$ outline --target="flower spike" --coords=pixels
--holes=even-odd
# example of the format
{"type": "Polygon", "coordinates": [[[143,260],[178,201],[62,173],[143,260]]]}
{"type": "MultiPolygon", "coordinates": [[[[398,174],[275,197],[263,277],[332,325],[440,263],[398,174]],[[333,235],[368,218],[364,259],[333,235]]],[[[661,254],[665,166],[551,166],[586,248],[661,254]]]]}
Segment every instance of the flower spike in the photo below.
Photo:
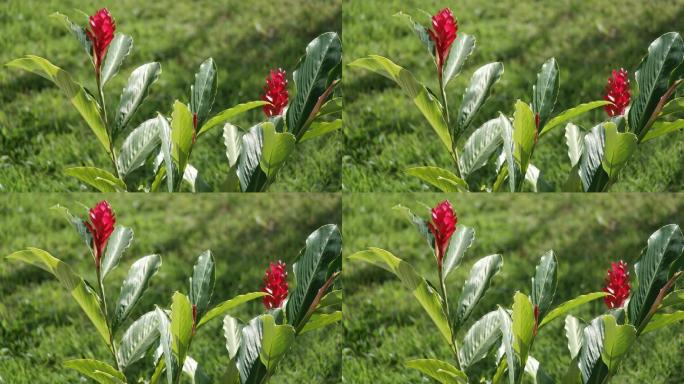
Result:
{"type": "Polygon", "coordinates": [[[630,102],[631,97],[630,90],[629,76],[626,70],[621,68],[619,71],[615,70],[612,71],[612,77],[608,79],[608,83],[606,87],[606,95],[603,99],[612,103],[604,107],[607,114],[611,117],[623,115],[630,102]]]}
{"type": "Polygon", "coordinates": [[[266,85],[264,88],[264,93],[261,97],[261,100],[271,103],[263,106],[264,114],[268,117],[281,115],[288,102],[289,95],[287,89],[288,84],[285,71],[281,69],[276,70],[271,70],[269,77],[266,78],[266,85]]]}
{"type": "Polygon", "coordinates": [[[288,289],[286,264],[279,260],[277,263],[270,263],[269,267],[266,271],[264,279],[264,286],[261,290],[269,295],[263,297],[263,302],[264,306],[267,310],[281,307],[288,295],[288,289]]]}
{"type": "Polygon", "coordinates": [[[611,263],[611,267],[608,271],[606,279],[606,287],[602,290],[610,294],[604,297],[604,301],[608,308],[610,309],[622,307],[624,303],[629,296],[630,292],[628,265],[624,261],[620,261],[617,263],[611,263]]]}

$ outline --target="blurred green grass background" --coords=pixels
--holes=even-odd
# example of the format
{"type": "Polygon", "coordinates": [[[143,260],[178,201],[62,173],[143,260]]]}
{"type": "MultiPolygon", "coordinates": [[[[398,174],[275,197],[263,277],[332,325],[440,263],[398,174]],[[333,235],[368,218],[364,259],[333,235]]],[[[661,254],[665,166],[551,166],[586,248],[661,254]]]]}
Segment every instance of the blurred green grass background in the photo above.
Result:
{"type": "MultiPolygon", "coordinates": [[[[602,99],[607,79],[613,69],[624,67],[630,71],[633,95],[637,92],[633,73],[651,42],[665,32],[674,31],[684,32],[684,2],[667,0],[633,0],[615,1],[593,0],[403,0],[371,1],[347,0],[344,4],[343,20],[344,63],[372,54],[385,56],[407,69],[434,90],[438,89],[433,62],[412,30],[395,13],[402,11],[410,14],[427,26],[430,22],[417,8],[432,13],[449,6],[458,20],[460,31],[476,36],[476,48],[460,76],[450,83],[447,93],[452,116],[460,105],[463,92],[473,72],[486,63],[500,61],[504,62],[505,72],[473,124],[475,128],[501,111],[511,116],[516,98],[530,103],[533,83],[542,64],[550,57],[556,57],[560,67],[560,92],[555,114],[581,103],[602,99]]],[[[433,165],[452,169],[452,163],[437,136],[408,97],[391,81],[368,71],[347,67],[345,74],[345,146],[343,160],[343,190],[399,192],[433,189],[414,177],[405,174],[404,170],[412,166],[433,165]]],[[[684,131],[670,136],[642,145],[622,174],[622,178],[611,191],[684,191],[684,131]]],[[[570,169],[563,126],[541,139],[532,160],[553,184],[562,185],[570,169]]],[[[588,114],[577,123],[588,129],[607,117],[601,109],[588,114]]],[[[494,180],[493,171],[482,170],[473,175],[475,185],[494,180]]]]}
{"type": "MultiPolygon", "coordinates": [[[[108,7],[117,24],[117,30],[134,37],[133,51],[125,61],[117,77],[107,84],[106,95],[109,113],[117,107],[121,92],[132,70],[147,62],[160,61],[163,73],[129,126],[134,127],[159,112],[169,115],[174,99],[189,103],[190,85],[199,66],[206,58],[213,57],[218,67],[218,92],[213,109],[214,113],[239,103],[259,99],[269,69],[281,67],[291,74],[308,43],[322,32],[341,31],[341,0],[330,0],[310,2],[295,0],[272,1],[208,0],[195,1],[149,0],[96,1],[92,0],[14,0],[0,2],[0,64],[30,54],[42,56],[72,74],[75,79],[91,89],[95,88],[91,65],[76,39],[48,16],[57,11],[66,14],[75,22],[85,26],[86,20],[75,9],[91,14],[101,7],[108,7]]],[[[109,162],[91,131],[68,101],[52,83],[35,75],[2,66],[0,70],[0,191],[37,191],[46,192],[77,191],[85,188],[76,180],[63,174],[63,169],[73,166],[97,166],[107,169],[109,162]]],[[[336,133],[326,138],[302,144],[282,171],[272,191],[339,191],[341,182],[340,170],[342,134],[336,133]]],[[[228,168],[221,130],[217,129],[198,141],[191,161],[212,185],[219,185],[225,178],[228,168]]],[[[264,119],[260,109],[242,116],[233,123],[248,127],[264,119]]],[[[294,95],[294,84],[290,80],[290,92],[294,95]]]]}
{"type": "MultiPolygon", "coordinates": [[[[340,196],[335,194],[204,195],[200,198],[188,195],[176,196],[172,199],[156,196],[77,194],[0,194],[0,338],[0,383],[16,384],[80,383],[77,373],[62,366],[63,361],[75,358],[97,358],[108,361],[109,353],[94,328],[71,297],[50,274],[34,267],[5,260],[4,256],[30,246],[42,248],[71,265],[79,273],[91,282],[95,279],[91,256],[72,227],[49,207],[59,203],[70,208],[72,213],[84,217],[86,212],[78,203],[90,206],[107,197],[116,213],[118,223],[133,228],[135,235],[133,244],[107,282],[107,295],[110,301],[118,296],[119,287],[132,263],[139,257],[153,253],[160,253],[164,262],[130,318],[135,319],[158,304],[168,307],[174,290],[188,294],[188,279],[197,256],[206,249],[211,249],[216,259],[217,277],[212,303],[216,304],[235,295],[260,290],[267,263],[281,259],[289,264],[298,254],[308,235],[320,226],[329,223],[341,224],[340,196]]],[[[322,331],[301,336],[271,382],[277,383],[338,383],[341,369],[340,350],[342,327],[338,325],[322,331]]],[[[196,335],[190,353],[216,378],[228,361],[221,321],[210,322],[196,335]]],[[[236,315],[245,320],[264,311],[258,300],[237,311],[236,315]]],[[[146,368],[138,362],[136,368],[146,368]]]]}
{"type": "MultiPolygon", "coordinates": [[[[586,196],[567,194],[547,194],[541,198],[533,194],[499,195],[383,194],[359,194],[343,196],[344,257],[371,246],[383,248],[410,263],[422,274],[435,283],[437,276],[434,258],[423,238],[401,214],[390,209],[397,204],[405,205],[424,218],[429,215],[422,203],[431,206],[448,197],[458,213],[458,223],[475,228],[476,238],[462,265],[447,282],[449,297],[456,301],[471,266],[481,257],[496,253],[504,254],[503,267],[459,336],[459,340],[474,321],[500,304],[510,308],[515,290],[530,294],[531,278],[539,258],[546,250],[553,249],[559,259],[558,284],[554,305],[581,294],[600,291],[611,261],[624,260],[630,265],[632,287],[636,285],[632,267],[651,234],[662,226],[671,223],[684,224],[684,197],[680,194],[618,194],[586,196]]],[[[407,383],[430,382],[415,371],[404,366],[404,361],[420,358],[436,358],[450,361],[451,353],[431,321],[411,294],[392,273],[364,263],[345,260],[343,282],[345,291],[344,316],[343,383],[407,383]]],[[[612,383],[636,384],[647,383],[659,384],[684,383],[684,323],[677,324],[641,337],[612,383]]],[[[544,328],[537,338],[531,353],[554,378],[561,379],[570,361],[564,329],[563,317],[544,328]]],[[[574,311],[574,315],[589,320],[604,312],[605,306],[601,299],[574,311]]],[[[490,377],[494,370],[494,361],[491,357],[473,366],[474,382],[482,375],[490,377]]]]}

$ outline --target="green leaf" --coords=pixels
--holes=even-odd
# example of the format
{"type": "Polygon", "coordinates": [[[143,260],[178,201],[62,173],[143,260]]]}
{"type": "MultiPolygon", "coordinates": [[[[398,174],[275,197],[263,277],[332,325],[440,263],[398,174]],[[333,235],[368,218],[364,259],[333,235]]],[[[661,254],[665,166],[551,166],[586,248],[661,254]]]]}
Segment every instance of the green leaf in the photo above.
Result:
{"type": "Polygon", "coordinates": [[[670,313],[656,313],[651,319],[645,327],[641,333],[643,334],[651,332],[676,322],[684,320],[684,311],[681,310],[670,313]]]}
{"type": "Polygon", "coordinates": [[[94,167],[72,167],[64,170],[64,174],[74,177],[91,186],[101,192],[107,193],[108,192],[118,192],[126,190],[126,186],[123,181],[105,170],[94,167]]]}
{"type": "Polygon", "coordinates": [[[559,67],[554,57],[544,63],[540,71],[537,75],[537,81],[533,88],[533,94],[532,109],[534,113],[539,115],[539,128],[543,127],[549,119],[552,112],[555,106],[559,91],[559,67]]]}
{"type": "Polygon", "coordinates": [[[263,141],[263,134],[262,125],[268,123],[261,123],[252,127],[242,135],[242,143],[240,149],[241,150],[237,165],[237,175],[240,183],[240,187],[243,192],[252,191],[261,191],[266,181],[266,176],[260,168],[260,160],[262,155],[263,141]]]}
{"type": "Polygon", "coordinates": [[[471,314],[479,301],[489,287],[491,280],[498,272],[503,264],[503,260],[502,256],[498,254],[494,254],[482,258],[475,263],[471,269],[470,274],[463,287],[455,314],[454,322],[456,327],[464,324],[471,314]]]}
{"type": "Polygon", "coordinates": [[[524,174],[530,161],[536,142],[537,129],[536,129],[534,113],[526,103],[518,100],[515,105],[515,110],[513,124],[514,157],[519,165],[522,174],[524,174]]]}
{"type": "Polygon", "coordinates": [[[423,167],[416,167],[410,168],[405,171],[408,175],[414,176],[419,178],[444,192],[459,192],[468,190],[468,186],[466,182],[448,170],[442,168],[429,166],[425,166],[423,167]]]}
{"type": "Polygon", "coordinates": [[[333,324],[342,320],[342,311],[337,311],[330,313],[314,313],[306,324],[299,333],[302,334],[325,327],[331,324],[333,324]]]}
{"type": "Polygon", "coordinates": [[[260,298],[267,294],[263,292],[253,292],[236,296],[217,305],[209,310],[202,318],[198,323],[197,326],[198,329],[203,325],[215,318],[225,314],[225,313],[246,303],[255,299],[260,298]]]}
{"type": "Polygon", "coordinates": [[[604,184],[607,180],[602,177],[604,174],[607,179],[607,175],[602,167],[602,163],[605,145],[605,126],[614,125],[613,123],[601,123],[593,128],[590,132],[586,133],[584,137],[584,151],[579,164],[579,175],[585,192],[598,191],[602,191],[604,184]]]}
{"type": "Polygon", "coordinates": [[[116,33],[107,50],[101,69],[101,87],[104,88],[105,84],[118,73],[119,70],[123,61],[131,52],[133,44],[133,39],[129,36],[120,33],[116,33]]]}
{"type": "Polygon", "coordinates": [[[276,325],[275,320],[272,315],[262,315],[260,317],[262,324],[262,346],[260,352],[260,358],[266,369],[270,371],[275,370],[277,365],[287,353],[295,338],[295,329],[290,325],[276,325]]]}
{"type": "Polygon", "coordinates": [[[534,384],[555,384],[555,382],[551,376],[543,370],[538,360],[531,356],[529,356],[525,366],[524,371],[530,375],[532,379],[534,384]]]}
{"type": "Polygon", "coordinates": [[[589,325],[584,328],[582,346],[579,356],[578,363],[582,379],[582,383],[587,384],[591,383],[596,384],[603,383],[603,379],[609,373],[601,358],[603,350],[603,345],[604,331],[602,316],[594,319],[589,325]]]}
{"type": "Polygon", "coordinates": [[[670,32],[661,36],[650,44],[646,55],[635,72],[635,76],[638,87],[639,93],[632,101],[628,115],[630,131],[641,137],[646,133],[644,130],[648,121],[654,112],[658,103],[669,87],[669,78],[674,69],[684,61],[684,42],[678,32],[670,32]]]}
{"type": "Polygon", "coordinates": [[[212,58],[209,58],[200,65],[199,70],[195,75],[195,82],[191,89],[190,111],[197,114],[197,125],[201,126],[207,118],[212,108],[217,91],[218,82],[217,81],[217,68],[212,58]]]}
{"type": "Polygon", "coordinates": [[[583,332],[585,325],[578,319],[568,314],[565,319],[565,332],[568,342],[568,348],[572,359],[575,359],[578,355],[581,349],[583,341],[583,332]]]}
{"type": "Polygon", "coordinates": [[[186,374],[191,381],[191,384],[212,384],[213,382],[211,378],[207,374],[199,363],[190,356],[187,356],[185,360],[182,368],[182,372],[186,374]]]}
{"type": "Polygon", "coordinates": [[[171,312],[170,318],[171,322],[170,326],[172,338],[172,350],[179,362],[183,362],[187,354],[193,333],[193,323],[192,306],[188,297],[176,291],[172,297],[171,312]]]}
{"type": "Polygon", "coordinates": [[[161,143],[159,118],[152,118],[144,122],[133,130],[123,142],[119,156],[117,159],[117,167],[121,176],[125,177],[131,172],[143,166],[152,153],[158,148],[161,143]]]}
{"type": "Polygon", "coordinates": [[[287,109],[286,116],[288,131],[298,137],[318,100],[324,93],[328,87],[328,74],[342,63],[342,44],[337,32],[327,32],[320,35],[310,42],[306,48],[306,52],[300,60],[297,68],[292,75],[298,93],[290,102],[287,109]]]}
{"type": "Polygon", "coordinates": [[[226,347],[229,354],[229,358],[232,360],[237,354],[241,345],[242,326],[236,318],[226,315],[223,321],[223,326],[224,336],[226,340],[226,347]]]}
{"type": "Polygon", "coordinates": [[[435,324],[442,335],[449,345],[452,345],[452,336],[451,329],[448,321],[442,306],[442,300],[438,293],[432,288],[424,278],[419,275],[411,265],[385,250],[377,248],[369,248],[368,250],[355,253],[348,258],[351,260],[358,260],[363,261],[384,269],[395,274],[412,293],[435,324]]]}
{"type": "Polygon", "coordinates": [[[192,114],[186,105],[177,100],[174,102],[171,123],[172,156],[180,174],[184,171],[189,159],[190,153],[193,143],[194,132],[193,123],[193,118],[192,114]]]}
{"type": "Polygon", "coordinates": [[[518,357],[514,349],[514,337],[512,327],[512,322],[511,317],[506,310],[499,306],[498,311],[501,329],[503,350],[506,358],[506,367],[509,375],[509,384],[515,384],[522,375],[522,366],[518,357]]]}
{"type": "Polygon", "coordinates": [[[190,279],[190,302],[197,307],[197,315],[196,319],[199,321],[207,310],[213,293],[215,281],[215,263],[213,255],[210,250],[205,250],[198,258],[193,268],[193,275],[190,279]]]}
{"type": "Polygon", "coordinates": [[[252,101],[245,103],[239,104],[225,110],[215,115],[202,125],[197,134],[198,137],[208,131],[217,126],[221,125],[238,116],[248,111],[268,104],[268,102],[262,101],[252,101]]]}
{"type": "Polygon", "coordinates": [[[684,119],[680,119],[673,121],[656,121],[643,138],[640,142],[646,142],[651,140],[665,135],[674,132],[684,129],[684,119]]]}
{"type": "Polygon", "coordinates": [[[677,97],[668,102],[663,108],[659,116],[666,116],[672,114],[679,114],[684,113],[684,97],[677,97]]]}
{"type": "Polygon", "coordinates": [[[521,362],[521,365],[524,365],[527,359],[531,345],[535,335],[535,324],[534,307],[528,296],[520,292],[516,292],[514,296],[514,303],[512,309],[512,330],[514,337],[513,347],[521,362]]]}
{"type": "Polygon", "coordinates": [[[509,183],[509,192],[516,192],[518,180],[522,176],[515,159],[515,145],[513,135],[513,126],[508,118],[500,112],[499,118],[501,123],[501,131],[503,142],[503,151],[507,166],[507,176],[509,183]]]}
{"type": "Polygon", "coordinates": [[[636,328],[630,324],[618,325],[614,315],[603,316],[604,330],[604,334],[603,349],[601,355],[603,361],[611,372],[615,372],[623,359],[636,339],[636,328]]]}
{"type": "Polygon", "coordinates": [[[434,359],[418,359],[414,360],[406,361],[405,365],[410,368],[416,369],[443,384],[468,384],[468,378],[466,374],[450,364],[446,362],[434,359]]]}
{"type": "Polygon", "coordinates": [[[456,39],[451,46],[446,62],[443,68],[443,82],[445,88],[451,80],[459,75],[465,62],[475,49],[475,39],[473,36],[463,33],[459,33],[456,39]]]}
{"type": "Polygon", "coordinates": [[[325,121],[313,122],[306,132],[299,141],[302,142],[317,138],[340,129],[342,126],[342,119],[338,119],[331,121],[325,121]]]}
{"type": "Polygon", "coordinates": [[[299,329],[304,325],[305,317],[319,291],[323,286],[328,278],[328,266],[341,259],[341,234],[337,225],[329,224],[321,227],[312,233],[306,240],[306,244],[299,254],[294,272],[297,284],[295,288],[290,292],[287,302],[286,311],[288,323],[299,329]]]}
{"type": "Polygon", "coordinates": [[[223,132],[224,144],[226,148],[226,155],[228,159],[230,167],[234,167],[237,162],[240,155],[242,143],[242,133],[240,132],[238,127],[229,123],[224,124],[223,132]]]}
{"type": "Polygon", "coordinates": [[[161,145],[161,152],[163,156],[165,168],[165,175],[167,183],[167,192],[173,192],[174,188],[174,175],[175,171],[172,153],[171,128],[167,119],[160,114],[157,115],[161,145]]]}
{"type": "Polygon", "coordinates": [[[475,363],[485,358],[489,352],[499,339],[501,335],[500,328],[500,314],[495,310],[488,313],[474,323],[466,333],[464,337],[463,342],[459,350],[459,360],[462,368],[466,370],[475,363]]]}
{"type": "Polygon", "coordinates": [[[639,260],[635,265],[638,287],[631,293],[628,305],[628,316],[630,323],[640,328],[648,313],[655,302],[657,295],[671,277],[669,269],[673,262],[680,258],[684,250],[684,236],[678,225],[672,224],[662,227],[649,237],[647,247],[643,250],[639,260]]]}
{"type": "Polygon", "coordinates": [[[150,279],[158,270],[161,264],[161,256],[154,254],[139,258],[130,268],[127,276],[122,285],[113,318],[113,328],[123,323],[139,300],[143,293],[147,288],[150,279]]]}
{"type": "Polygon", "coordinates": [[[337,289],[330,292],[324,296],[319,303],[318,308],[319,309],[327,307],[337,307],[341,308],[343,300],[343,294],[341,289],[337,289]]]}
{"type": "Polygon", "coordinates": [[[296,139],[291,133],[286,132],[282,133],[276,132],[275,126],[269,122],[262,124],[263,142],[262,152],[259,165],[269,180],[274,180],[278,172],[282,167],[289,156],[294,151],[296,139]]]}
{"type": "Polygon", "coordinates": [[[594,109],[602,107],[611,103],[604,100],[600,100],[582,104],[564,111],[553,118],[544,126],[539,135],[540,137],[550,131],[554,128],[582,115],[585,113],[594,109]]]}
{"type": "Polygon", "coordinates": [[[130,121],[141,104],[148,94],[150,85],[156,81],[161,73],[161,64],[157,62],[151,62],[138,67],[129,76],[127,85],[123,90],[117,110],[114,125],[114,132],[122,132],[130,121]]]}
{"type": "Polygon", "coordinates": [[[401,88],[411,99],[437,134],[440,139],[449,152],[453,154],[452,139],[448,127],[443,117],[442,107],[436,97],[407,70],[397,65],[390,60],[384,57],[375,55],[368,56],[370,57],[358,59],[349,64],[349,66],[363,68],[369,70],[386,77],[396,82],[401,88]]]}
{"type": "Polygon", "coordinates": [[[680,289],[669,293],[664,299],[661,304],[660,308],[677,305],[684,303],[684,289],[680,289]]]}
{"type": "Polygon", "coordinates": [[[67,208],[58,204],[50,208],[59,212],[77,231],[87,247],[91,249],[92,236],[86,226],[84,220],[79,217],[76,217],[71,214],[67,208]]]}
{"type": "Polygon", "coordinates": [[[555,319],[580,306],[587,303],[597,299],[602,298],[609,294],[605,292],[595,292],[587,294],[578,296],[563,303],[551,310],[540,323],[539,326],[540,329],[545,325],[549,323],[555,319]]]}
{"type": "Polygon", "coordinates": [[[637,145],[637,137],[632,133],[627,132],[623,133],[618,132],[616,124],[605,124],[605,142],[604,155],[602,161],[603,168],[606,172],[611,180],[616,180],[620,171],[626,164],[629,159],[636,149],[637,145]]]}
{"type": "Polygon", "coordinates": [[[86,92],[82,86],[75,82],[67,72],[56,66],[47,60],[37,56],[29,55],[24,58],[14,60],[6,64],[7,66],[22,69],[33,73],[43,77],[55,83],[71,102],[91,129],[98,139],[107,153],[111,155],[110,148],[110,138],[101,117],[100,111],[100,107],[94,99],[86,92]]]}
{"type": "MultiPolygon", "coordinates": [[[[421,24],[413,20],[412,16],[404,13],[400,11],[393,16],[401,18],[406,21],[408,26],[412,28],[421,42],[426,48],[429,54],[434,58],[434,52],[435,46],[430,36],[427,28],[421,24]]],[[[456,44],[456,41],[453,42],[456,44]]]]}
{"type": "Polygon", "coordinates": [[[566,126],[566,134],[565,132],[566,143],[568,147],[568,155],[570,159],[571,165],[573,168],[578,164],[584,152],[584,137],[581,135],[579,127],[569,122],[566,126]]]}
{"type": "Polygon", "coordinates": [[[463,100],[461,104],[456,122],[456,138],[461,133],[465,132],[484,103],[489,96],[493,85],[500,79],[504,71],[503,63],[499,62],[494,62],[481,67],[474,72],[469,85],[466,89],[463,95],[463,100]]]}
{"type": "Polygon", "coordinates": [[[146,313],[133,322],[123,335],[117,351],[117,358],[121,369],[125,369],[133,363],[145,357],[150,348],[155,345],[159,337],[159,319],[157,314],[154,310],[146,313]]]}
{"type": "Polygon", "coordinates": [[[58,12],[53,13],[49,16],[61,23],[64,27],[74,35],[77,39],[92,62],[93,51],[92,48],[92,44],[87,36],[85,28],[79,25],[72,23],[69,18],[65,15],[58,12]]]}
{"type": "Polygon", "coordinates": [[[133,237],[133,230],[127,227],[120,226],[116,226],[107,242],[105,254],[101,261],[101,280],[104,281],[106,277],[112,270],[118,266],[121,257],[124,251],[130,247],[133,237]]]}
{"type": "Polygon", "coordinates": [[[120,372],[108,364],[97,360],[89,359],[77,359],[75,360],[69,360],[64,362],[64,366],[75,370],[89,377],[102,384],[121,384],[126,383],[126,379],[123,373],[120,372]]]}
{"type": "Polygon", "coordinates": [[[539,308],[538,321],[541,321],[550,308],[554,298],[557,285],[557,260],[554,251],[550,250],[541,256],[539,263],[536,267],[535,277],[532,278],[532,290],[531,295],[532,303],[539,308]]]}
{"type": "Polygon", "coordinates": [[[241,384],[260,384],[267,373],[266,368],[261,361],[260,357],[260,353],[262,346],[262,335],[263,333],[261,317],[255,317],[246,325],[242,329],[242,336],[241,334],[242,343],[241,347],[236,358],[236,365],[239,372],[240,380],[241,384]]]}
{"type": "Polygon", "coordinates": [[[486,165],[488,160],[503,142],[501,131],[501,126],[502,122],[500,118],[496,118],[490,120],[474,131],[470,137],[466,141],[462,153],[459,158],[459,167],[462,177],[467,178],[473,172],[486,165]]]}
{"type": "MultiPolygon", "coordinates": [[[[428,245],[432,248],[434,248],[434,237],[428,226],[428,222],[424,219],[416,215],[408,208],[401,205],[396,205],[392,209],[402,213],[407,219],[410,222],[415,226],[418,231],[425,239],[428,245]]],[[[455,229],[458,231],[463,226],[459,226],[455,229]]],[[[457,236],[458,232],[456,232],[455,232],[453,236],[457,236]]],[[[454,251],[456,251],[458,247],[454,247],[454,251]]],[[[448,252],[446,258],[444,259],[448,258],[448,252]]]]}
{"type": "MultiPolygon", "coordinates": [[[[475,229],[463,225],[458,225],[450,240],[446,253],[443,260],[443,279],[446,281],[451,272],[453,272],[461,263],[467,250],[471,246],[474,241],[475,235],[475,229]]],[[[434,240],[431,245],[434,246],[434,240]]]]}
{"type": "Polygon", "coordinates": [[[160,339],[160,344],[164,360],[167,379],[167,384],[174,384],[174,379],[180,375],[179,363],[173,352],[173,339],[170,320],[166,313],[158,307],[156,307],[155,312],[157,315],[159,327],[160,339]]]}

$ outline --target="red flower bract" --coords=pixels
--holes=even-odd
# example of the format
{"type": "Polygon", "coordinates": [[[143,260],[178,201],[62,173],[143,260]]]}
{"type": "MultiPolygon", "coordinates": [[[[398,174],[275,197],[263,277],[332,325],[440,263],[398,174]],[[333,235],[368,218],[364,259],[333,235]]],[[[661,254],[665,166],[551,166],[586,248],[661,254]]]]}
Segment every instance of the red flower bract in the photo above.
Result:
{"type": "Polygon", "coordinates": [[[89,221],[84,222],[92,236],[92,244],[94,251],[96,266],[99,270],[101,257],[109,238],[113,231],[116,220],[115,215],[107,201],[101,201],[94,207],[89,210],[89,221]]]}
{"type": "Polygon", "coordinates": [[[276,70],[271,70],[269,77],[266,78],[266,85],[264,89],[265,94],[261,95],[261,100],[271,103],[263,106],[263,111],[267,117],[277,116],[282,114],[283,110],[288,104],[289,96],[287,89],[287,83],[286,72],[281,69],[276,70]]]}
{"type": "Polygon", "coordinates": [[[270,263],[269,267],[266,271],[264,279],[264,286],[261,291],[269,294],[263,297],[263,303],[265,308],[268,309],[279,308],[287,297],[288,293],[288,289],[286,264],[279,260],[277,263],[270,263]]]}
{"type": "Polygon", "coordinates": [[[428,31],[431,39],[435,45],[435,50],[437,58],[438,74],[441,80],[443,66],[448,56],[450,48],[456,38],[458,27],[457,23],[454,18],[452,12],[449,8],[444,8],[432,17],[432,28],[428,31]]]}
{"type": "Polygon", "coordinates": [[[94,15],[89,17],[89,26],[86,30],[87,35],[93,46],[93,55],[96,71],[99,77],[101,65],[109,45],[114,37],[114,33],[116,29],[115,22],[106,8],[102,8],[94,15]]]}
{"type": "Polygon", "coordinates": [[[431,221],[427,224],[435,239],[435,250],[439,269],[441,270],[442,266],[442,260],[448,247],[450,239],[456,228],[457,218],[449,201],[445,200],[432,209],[431,214],[431,221]]]}
{"type": "Polygon", "coordinates": [[[621,115],[623,115],[626,108],[629,104],[631,99],[630,88],[628,72],[623,69],[612,71],[612,77],[608,79],[608,83],[606,87],[606,94],[603,99],[612,103],[605,106],[605,110],[610,117],[621,115]]]}
{"type": "Polygon", "coordinates": [[[604,297],[604,300],[608,308],[617,308],[621,307],[629,296],[630,292],[629,275],[627,263],[621,261],[617,263],[611,263],[611,269],[609,269],[605,282],[606,286],[602,291],[609,293],[609,295],[604,297]]]}

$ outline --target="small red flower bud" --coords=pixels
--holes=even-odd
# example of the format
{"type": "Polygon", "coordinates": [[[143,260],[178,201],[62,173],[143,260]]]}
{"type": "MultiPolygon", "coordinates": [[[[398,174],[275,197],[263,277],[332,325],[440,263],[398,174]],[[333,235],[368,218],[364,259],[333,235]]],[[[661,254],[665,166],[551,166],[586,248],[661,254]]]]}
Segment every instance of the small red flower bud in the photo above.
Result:
{"type": "Polygon", "coordinates": [[[93,46],[93,56],[97,75],[99,76],[101,65],[107,51],[109,45],[113,39],[116,28],[115,22],[106,8],[102,8],[94,15],[89,17],[89,27],[86,31],[87,35],[93,46]]]}
{"type": "Polygon", "coordinates": [[[99,270],[101,257],[106,246],[108,240],[113,231],[116,220],[115,215],[107,201],[101,201],[94,207],[89,210],[89,221],[84,222],[92,237],[92,244],[94,252],[96,266],[99,270]]]}
{"type": "Polygon", "coordinates": [[[448,247],[450,239],[456,228],[457,218],[449,201],[445,200],[432,209],[431,214],[431,221],[427,224],[435,239],[435,251],[439,268],[441,271],[442,265],[442,260],[448,247]]]}
{"type": "Polygon", "coordinates": [[[627,70],[621,69],[619,71],[613,70],[612,73],[612,77],[608,79],[608,83],[606,87],[606,94],[604,100],[614,103],[604,106],[605,110],[610,117],[621,115],[623,115],[626,108],[629,104],[631,99],[629,78],[627,70]]]}
{"type": "Polygon", "coordinates": [[[277,263],[270,263],[269,267],[266,271],[264,279],[264,286],[261,290],[269,295],[263,297],[263,304],[266,309],[272,309],[280,307],[287,297],[288,293],[288,289],[286,264],[279,260],[277,263]]]}
{"type": "Polygon", "coordinates": [[[265,94],[261,95],[261,100],[271,103],[263,106],[264,114],[268,117],[277,116],[282,114],[283,110],[288,104],[289,96],[287,89],[288,84],[285,71],[281,69],[276,70],[271,70],[269,77],[266,78],[266,85],[264,89],[265,94]]]}
{"type": "Polygon", "coordinates": [[[453,16],[452,11],[448,8],[444,8],[432,17],[432,28],[428,31],[431,39],[435,45],[435,51],[437,58],[438,74],[441,80],[443,66],[448,56],[450,48],[456,38],[458,27],[457,23],[453,16]]]}
{"type": "Polygon", "coordinates": [[[607,276],[605,281],[606,287],[602,290],[610,294],[604,297],[605,303],[609,309],[622,307],[625,301],[629,296],[630,290],[628,266],[625,262],[621,261],[618,263],[611,263],[611,269],[608,270],[607,276]]]}

